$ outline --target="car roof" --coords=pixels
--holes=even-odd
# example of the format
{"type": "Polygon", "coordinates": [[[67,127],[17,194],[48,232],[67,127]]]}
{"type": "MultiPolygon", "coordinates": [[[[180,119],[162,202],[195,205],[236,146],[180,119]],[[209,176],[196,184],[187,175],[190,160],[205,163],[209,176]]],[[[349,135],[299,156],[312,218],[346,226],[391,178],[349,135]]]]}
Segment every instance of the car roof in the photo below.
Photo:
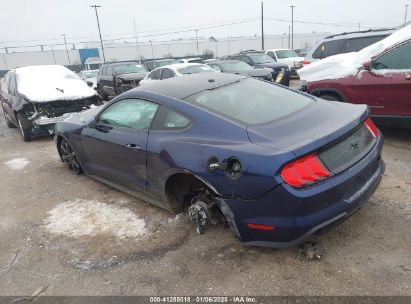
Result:
{"type": "Polygon", "coordinates": [[[189,67],[194,66],[207,66],[206,64],[196,63],[177,63],[173,64],[159,67],[152,71],[163,68],[168,68],[173,70],[176,71],[180,69],[189,67]]]}
{"type": "Polygon", "coordinates": [[[279,51],[286,50],[290,50],[292,49],[282,48],[277,48],[275,49],[267,49],[266,52],[269,51],[279,51]]]}
{"type": "Polygon", "coordinates": [[[231,60],[229,59],[225,60],[218,60],[206,63],[209,64],[214,64],[229,63],[239,62],[243,62],[243,61],[232,59],[231,60]]]}
{"type": "Polygon", "coordinates": [[[138,87],[132,90],[133,92],[140,91],[146,91],[179,99],[183,99],[187,97],[202,91],[214,89],[221,86],[238,81],[247,77],[234,74],[209,72],[211,73],[205,72],[206,73],[201,73],[186,75],[179,77],[175,77],[159,81],[155,81],[145,84],[144,86],[138,87]]]}
{"type": "Polygon", "coordinates": [[[374,36],[389,35],[395,31],[395,29],[368,29],[370,30],[359,31],[349,32],[345,32],[337,34],[330,35],[325,37],[324,40],[333,40],[351,38],[370,37],[374,36]]]}
{"type": "Polygon", "coordinates": [[[170,59],[159,59],[146,61],[145,63],[159,62],[170,61],[176,61],[176,59],[168,58],[170,59]]]}
{"type": "Polygon", "coordinates": [[[136,62],[117,62],[115,63],[107,63],[102,66],[104,67],[111,66],[126,65],[133,64],[137,65],[141,65],[140,63],[136,62]]]}

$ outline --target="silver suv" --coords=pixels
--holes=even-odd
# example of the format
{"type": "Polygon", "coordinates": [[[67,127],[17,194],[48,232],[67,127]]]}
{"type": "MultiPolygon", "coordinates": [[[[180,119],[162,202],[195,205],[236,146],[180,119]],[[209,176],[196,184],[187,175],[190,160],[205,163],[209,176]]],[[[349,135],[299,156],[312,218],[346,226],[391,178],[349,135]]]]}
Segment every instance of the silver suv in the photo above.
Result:
{"type": "Polygon", "coordinates": [[[360,50],[374,43],[383,39],[393,33],[396,29],[377,29],[373,30],[369,29],[371,30],[345,33],[338,34],[327,36],[308,52],[302,64],[308,64],[322,59],[330,56],[344,53],[355,52],[360,50]]]}

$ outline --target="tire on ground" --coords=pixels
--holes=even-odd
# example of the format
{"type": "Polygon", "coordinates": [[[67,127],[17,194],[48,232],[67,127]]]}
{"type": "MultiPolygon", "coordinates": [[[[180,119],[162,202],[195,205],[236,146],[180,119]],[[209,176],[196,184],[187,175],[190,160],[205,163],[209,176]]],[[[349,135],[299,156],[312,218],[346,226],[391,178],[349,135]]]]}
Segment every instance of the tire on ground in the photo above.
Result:
{"type": "Polygon", "coordinates": [[[19,126],[20,132],[23,139],[23,140],[27,142],[32,140],[31,132],[32,128],[32,124],[27,118],[25,114],[26,113],[20,112],[18,113],[17,114],[17,119],[19,126]]]}

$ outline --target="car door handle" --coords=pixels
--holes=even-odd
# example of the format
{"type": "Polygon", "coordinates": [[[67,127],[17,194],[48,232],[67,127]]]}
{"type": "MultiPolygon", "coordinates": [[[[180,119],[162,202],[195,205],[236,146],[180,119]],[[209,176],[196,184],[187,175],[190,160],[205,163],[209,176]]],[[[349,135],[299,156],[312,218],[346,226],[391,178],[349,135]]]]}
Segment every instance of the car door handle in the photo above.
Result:
{"type": "Polygon", "coordinates": [[[126,147],[129,148],[137,150],[142,150],[142,147],[140,145],[132,144],[127,144],[126,147]]]}

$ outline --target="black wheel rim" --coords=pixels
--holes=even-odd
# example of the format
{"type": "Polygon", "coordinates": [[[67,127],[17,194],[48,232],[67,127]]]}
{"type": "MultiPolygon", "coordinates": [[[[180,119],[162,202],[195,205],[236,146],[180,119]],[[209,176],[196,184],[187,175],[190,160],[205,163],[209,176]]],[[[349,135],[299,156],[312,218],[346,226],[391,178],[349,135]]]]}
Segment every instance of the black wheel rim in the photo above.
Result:
{"type": "Polygon", "coordinates": [[[73,151],[67,141],[63,140],[60,145],[61,157],[63,161],[73,173],[78,174],[81,172],[81,167],[75,152],[73,151]]]}

